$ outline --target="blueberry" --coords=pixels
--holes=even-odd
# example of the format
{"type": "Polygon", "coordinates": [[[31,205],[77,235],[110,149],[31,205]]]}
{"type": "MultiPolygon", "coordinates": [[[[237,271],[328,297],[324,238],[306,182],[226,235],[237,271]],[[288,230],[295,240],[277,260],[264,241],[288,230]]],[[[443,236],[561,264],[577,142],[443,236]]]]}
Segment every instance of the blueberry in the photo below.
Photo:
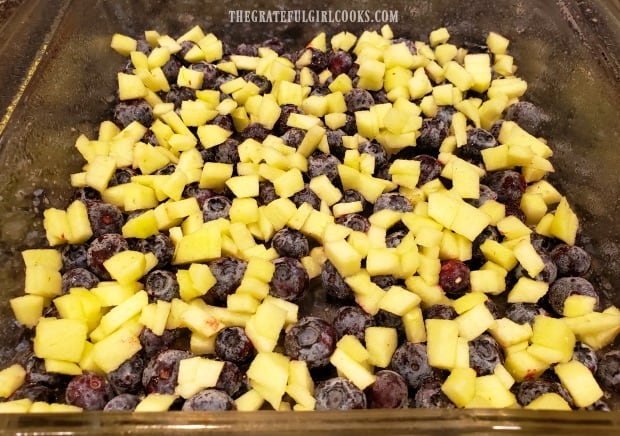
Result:
{"type": "Polygon", "coordinates": [[[87,259],[87,250],[88,246],[85,244],[73,245],[75,244],[66,244],[61,249],[61,257],[63,266],[62,270],[65,272],[77,268],[88,268],[87,259]]]}
{"type": "Polygon", "coordinates": [[[246,139],[253,139],[257,141],[261,142],[272,132],[263,125],[259,123],[251,123],[241,132],[241,136],[246,139]]]}
{"type": "Polygon", "coordinates": [[[548,300],[551,307],[558,315],[563,315],[564,308],[564,304],[567,298],[572,295],[582,295],[596,298],[595,311],[599,304],[599,297],[597,292],[589,281],[581,277],[562,277],[552,283],[547,294],[548,300]]]}
{"type": "Polygon", "coordinates": [[[495,339],[489,333],[484,333],[469,342],[469,359],[470,367],[476,370],[477,375],[481,376],[493,374],[496,366],[499,364],[503,364],[503,356],[501,348],[495,339]]]}
{"type": "Polygon", "coordinates": [[[97,286],[99,282],[99,280],[95,274],[84,268],[76,268],[69,270],[62,275],[62,293],[64,294],[68,293],[71,288],[82,288],[91,289],[97,286]]]}
{"type": "Polygon", "coordinates": [[[453,115],[458,111],[452,106],[439,106],[436,115],[435,113],[435,118],[438,119],[447,125],[451,125],[453,115]]]}
{"type": "Polygon", "coordinates": [[[311,190],[308,184],[305,184],[303,189],[295,193],[291,198],[291,199],[296,206],[299,207],[304,203],[309,203],[315,210],[320,210],[321,201],[319,197],[311,190]]]}
{"type": "Polygon", "coordinates": [[[544,264],[544,268],[539,274],[534,277],[530,277],[526,270],[519,264],[515,267],[514,272],[515,278],[518,279],[523,276],[531,278],[536,280],[543,281],[548,283],[552,283],[556,280],[558,272],[556,264],[552,261],[550,256],[545,254],[540,254],[540,257],[544,264]]]}
{"type": "Polygon", "coordinates": [[[620,393],[620,350],[616,348],[609,351],[604,354],[599,361],[596,373],[596,378],[603,389],[610,393],[620,393]]]}
{"type": "Polygon", "coordinates": [[[565,244],[559,244],[551,251],[550,256],[557,267],[558,275],[562,277],[565,276],[582,276],[587,273],[591,265],[591,256],[582,248],[578,246],[565,244]]]}
{"type": "Polygon", "coordinates": [[[92,373],[86,373],[81,375],[76,376],[68,383],[65,394],[65,400],[67,404],[73,405],[81,408],[85,410],[102,410],[106,404],[114,395],[112,388],[105,377],[92,373]]]}
{"type": "Polygon", "coordinates": [[[384,290],[387,291],[390,287],[395,286],[399,284],[398,280],[394,277],[390,275],[379,275],[375,276],[372,276],[370,281],[374,283],[384,290]]]}
{"type": "Polygon", "coordinates": [[[388,209],[393,210],[399,212],[409,212],[413,211],[413,207],[411,203],[408,198],[401,194],[396,192],[389,192],[380,195],[375,202],[373,209],[373,213],[376,213],[384,209],[388,209]]]}
{"type": "Polygon", "coordinates": [[[23,365],[26,370],[26,381],[27,383],[44,385],[54,389],[59,389],[65,387],[70,377],[61,374],[49,372],[45,369],[45,364],[44,360],[37,357],[33,354],[29,353],[26,357],[23,365]]]}
{"type": "Polygon", "coordinates": [[[307,66],[312,70],[317,73],[321,72],[327,68],[329,60],[325,52],[313,47],[304,49],[306,50],[310,50],[311,54],[310,64],[307,66]]]}
{"type": "Polygon", "coordinates": [[[340,216],[336,219],[336,223],[350,228],[355,231],[363,232],[363,233],[367,232],[370,227],[370,223],[368,219],[364,215],[357,213],[351,213],[340,216]]]}
{"type": "Polygon", "coordinates": [[[406,230],[396,230],[394,231],[390,231],[386,236],[385,240],[387,248],[396,248],[402,241],[409,232],[406,230]]]}
{"type": "Polygon", "coordinates": [[[315,397],[316,399],[315,410],[342,410],[363,409],[367,409],[367,399],[363,392],[347,379],[339,377],[335,377],[330,379],[319,382],[315,389],[315,397]]]}
{"type": "Polygon", "coordinates": [[[26,384],[22,384],[18,389],[14,391],[8,399],[10,401],[24,399],[28,399],[33,402],[40,401],[52,403],[57,401],[57,394],[56,390],[46,385],[33,383],[26,384]]]}
{"type": "Polygon", "coordinates": [[[296,148],[301,144],[304,138],[306,133],[304,130],[297,128],[290,128],[285,131],[281,137],[282,141],[287,145],[296,148]]]}
{"type": "Polygon", "coordinates": [[[115,107],[113,117],[114,121],[119,127],[124,128],[134,121],[138,122],[144,126],[150,126],[154,120],[152,108],[149,103],[142,99],[137,99],[133,100],[127,100],[119,102],[115,107]]]}
{"type": "Polygon", "coordinates": [[[131,394],[121,394],[114,397],[109,401],[106,404],[103,409],[104,412],[121,411],[134,411],[140,400],[138,396],[131,394]]]}
{"type": "Polygon", "coordinates": [[[274,51],[279,55],[283,55],[285,46],[283,41],[279,38],[277,37],[273,37],[263,41],[260,45],[260,46],[269,48],[274,51]]]}
{"type": "Polygon", "coordinates": [[[547,311],[536,303],[508,303],[505,310],[505,317],[518,324],[533,324],[535,317],[539,315],[549,315],[547,311]]]}
{"type": "Polygon", "coordinates": [[[204,203],[202,209],[203,214],[203,218],[205,222],[218,219],[219,218],[228,218],[230,209],[232,205],[231,200],[225,196],[221,195],[217,195],[207,199],[204,203]]]}
{"type": "Polygon", "coordinates": [[[258,46],[255,44],[240,43],[234,50],[234,54],[238,55],[247,56],[257,57],[258,55],[258,46]]]}
{"type": "Polygon", "coordinates": [[[531,134],[536,136],[540,135],[542,128],[551,119],[548,115],[544,113],[542,109],[530,102],[524,101],[520,101],[511,105],[510,105],[506,111],[505,120],[513,121],[520,125],[525,130],[531,134]]]}
{"type": "MultiPolygon", "coordinates": [[[[171,56],[169,60],[161,67],[164,74],[169,84],[174,84],[177,82],[177,78],[182,64],[175,56],[171,56]]],[[[172,88],[176,85],[171,85],[171,90],[172,88]]]]}
{"type": "Polygon", "coordinates": [[[413,343],[406,341],[397,348],[392,357],[389,368],[395,371],[405,378],[410,389],[416,390],[433,376],[433,371],[428,362],[426,344],[420,343],[413,343]]]}
{"type": "Polygon", "coordinates": [[[485,183],[492,190],[497,193],[498,201],[508,204],[509,203],[518,203],[526,189],[526,182],[523,176],[520,172],[513,170],[501,170],[488,173],[485,183]]]}
{"type": "Polygon", "coordinates": [[[301,258],[309,254],[309,243],[308,239],[304,234],[297,230],[285,227],[274,234],[271,241],[272,245],[280,256],[286,257],[301,258]]]}
{"type": "MultiPolygon", "coordinates": [[[[327,130],[326,135],[330,153],[341,161],[343,161],[346,150],[342,137],[346,134],[344,130],[339,129],[337,130],[327,130]]],[[[354,121],[352,121],[354,127],[355,126],[354,121]]],[[[343,128],[347,128],[346,124],[343,128]]]]}
{"type": "Polygon", "coordinates": [[[259,94],[268,94],[271,90],[271,83],[265,76],[259,75],[254,72],[250,72],[243,76],[245,81],[255,84],[259,89],[259,94]]]}
{"type": "Polygon", "coordinates": [[[402,321],[402,317],[385,310],[380,309],[374,317],[375,323],[378,326],[392,328],[396,330],[398,335],[399,341],[405,338],[405,334],[404,325],[402,321]]]}
{"type": "Polygon", "coordinates": [[[213,297],[216,303],[225,304],[228,295],[234,293],[240,284],[246,269],[247,265],[246,261],[229,256],[224,256],[208,262],[209,268],[216,279],[216,283],[209,291],[206,296],[210,298],[213,297]]]}
{"type": "MultiPolygon", "coordinates": [[[[176,109],[180,109],[183,101],[196,99],[196,90],[192,88],[188,87],[180,86],[174,84],[170,86],[170,89],[165,96],[164,101],[168,103],[173,103],[176,109]]],[[[176,76],[173,82],[170,83],[176,83],[176,76]]]]}
{"type": "Polygon", "coordinates": [[[472,243],[472,258],[473,262],[477,265],[481,265],[486,262],[486,258],[480,249],[480,246],[488,239],[495,241],[499,241],[501,239],[501,235],[495,226],[487,226],[474,240],[472,243]]]}
{"type": "Polygon", "coordinates": [[[132,177],[138,175],[138,171],[132,168],[118,168],[113,175],[108,184],[109,187],[127,183],[131,182],[132,177]]]}
{"type": "Polygon", "coordinates": [[[233,326],[224,328],[217,333],[215,344],[215,353],[217,357],[223,360],[232,362],[241,365],[248,363],[252,359],[255,354],[255,350],[253,344],[246,334],[244,328],[233,326]]]}
{"type": "Polygon", "coordinates": [[[275,123],[274,128],[274,133],[278,135],[282,135],[285,131],[289,129],[289,127],[287,123],[289,118],[290,114],[295,113],[300,114],[302,109],[293,104],[286,104],[281,106],[281,112],[277,122],[275,123]]]}
{"type": "Polygon", "coordinates": [[[352,189],[348,189],[343,192],[343,195],[340,201],[340,203],[346,203],[357,202],[357,201],[361,202],[364,208],[367,204],[366,200],[360,192],[352,189]]]}
{"type": "Polygon", "coordinates": [[[455,154],[459,157],[475,164],[482,164],[482,156],[481,151],[486,149],[495,147],[498,144],[495,138],[489,131],[479,128],[472,128],[467,131],[467,143],[464,145],[456,149],[455,154]]]}
{"type": "Polygon", "coordinates": [[[365,343],[365,329],[375,325],[374,318],[358,306],[340,306],[336,312],[332,324],[336,331],[339,339],[346,335],[354,335],[362,344],[365,343]]]}
{"type": "Polygon", "coordinates": [[[456,408],[454,404],[441,389],[441,382],[434,380],[429,380],[420,386],[415,395],[413,401],[413,406],[416,408],[456,408]]]}
{"type": "Polygon", "coordinates": [[[360,154],[367,154],[374,157],[375,163],[375,168],[380,168],[388,163],[388,156],[386,151],[381,144],[375,141],[364,141],[358,145],[358,150],[360,154]]]}
{"type": "Polygon", "coordinates": [[[192,354],[187,351],[174,349],[165,349],[153,356],[145,365],[142,375],[142,384],[146,394],[154,393],[165,394],[173,394],[176,388],[180,361],[192,357],[192,354]]]}
{"type": "Polygon", "coordinates": [[[380,370],[375,373],[376,378],[374,383],[365,390],[367,396],[368,408],[385,408],[389,409],[404,408],[408,407],[408,389],[406,381],[401,375],[394,371],[390,370],[380,370]]]}
{"type": "Polygon", "coordinates": [[[534,380],[526,380],[515,384],[511,389],[514,393],[518,402],[521,406],[525,406],[540,396],[547,393],[555,393],[561,396],[571,405],[574,403],[570,395],[562,385],[558,382],[541,378],[534,380]]]}
{"type": "Polygon", "coordinates": [[[197,393],[185,401],[182,407],[182,411],[225,411],[236,410],[236,406],[232,397],[222,390],[209,388],[211,389],[205,389],[197,393]]]}
{"type": "Polygon", "coordinates": [[[123,222],[123,216],[121,211],[118,207],[100,200],[90,200],[86,202],[87,212],[94,238],[101,236],[107,233],[121,233],[123,222]]]}
{"type": "Polygon", "coordinates": [[[450,259],[452,260],[442,261],[439,277],[439,284],[447,296],[451,298],[457,298],[465,294],[469,287],[470,280],[469,282],[470,269],[465,263],[458,260],[450,259]]]}
{"type": "Polygon", "coordinates": [[[309,277],[304,267],[298,259],[290,257],[280,257],[272,261],[275,266],[275,270],[270,281],[270,295],[292,302],[300,300],[305,294],[309,287],[309,277]]]}
{"type": "Polygon", "coordinates": [[[235,139],[229,138],[221,144],[207,149],[201,153],[205,161],[210,162],[214,162],[230,164],[237,164],[240,160],[238,150],[239,142],[235,139]]]}
{"type": "Polygon", "coordinates": [[[99,192],[93,188],[86,186],[88,187],[84,187],[75,189],[71,198],[71,201],[77,200],[81,201],[86,204],[89,200],[95,200],[102,201],[101,196],[99,192]]]}
{"type": "Polygon", "coordinates": [[[284,340],[284,348],[287,355],[293,359],[305,361],[309,369],[321,368],[327,366],[331,355],[335,349],[337,339],[337,332],[331,324],[321,318],[309,316],[302,318],[287,331],[284,340]]]}
{"type": "Polygon", "coordinates": [[[593,374],[597,372],[598,358],[596,351],[592,348],[583,342],[577,341],[574,348],[573,356],[573,360],[577,360],[586,366],[593,374]]]}
{"type": "Polygon", "coordinates": [[[347,111],[352,113],[357,111],[366,110],[370,109],[375,103],[373,98],[371,94],[366,90],[362,88],[353,88],[345,94],[345,100],[347,107],[347,111]]]}
{"type": "Polygon", "coordinates": [[[158,261],[156,268],[160,269],[168,265],[172,261],[174,252],[174,246],[169,236],[163,233],[159,233],[143,239],[134,239],[129,242],[132,249],[144,253],[150,253],[154,254],[158,261]]]}
{"type": "Polygon", "coordinates": [[[243,373],[239,367],[234,362],[225,361],[217,381],[215,388],[225,392],[232,397],[234,397],[240,389],[242,385],[243,373]]]}
{"type": "Polygon", "coordinates": [[[159,352],[172,346],[179,336],[179,330],[174,330],[166,329],[161,335],[157,335],[148,328],[146,327],[140,332],[139,338],[145,358],[149,359],[159,352]]]}
{"type": "Polygon", "coordinates": [[[353,60],[351,56],[347,51],[338,50],[333,52],[329,58],[329,62],[328,67],[333,76],[336,77],[341,74],[346,74],[349,70],[353,64],[353,60]]]}
{"type": "Polygon", "coordinates": [[[170,302],[175,298],[180,298],[179,287],[180,289],[175,273],[167,270],[156,269],[148,273],[144,281],[145,289],[151,303],[155,302],[159,300],[170,302]]]}
{"type": "Polygon", "coordinates": [[[326,175],[329,180],[334,183],[339,179],[338,166],[340,162],[335,156],[321,152],[316,152],[308,157],[308,177],[312,179],[313,178],[322,175],[326,175]]]}
{"type": "Polygon", "coordinates": [[[353,299],[353,291],[344,280],[331,261],[327,260],[322,264],[321,275],[321,282],[328,296],[335,298],[335,299],[344,301],[353,299]]]}
{"type": "Polygon", "coordinates": [[[458,315],[452,306],[447,305],[443,304],[434,304],[423,309],[423,315],[424,319],[438,319],[451,320],[455,319],[458,315]]]}
{"type": "Polygon", "coordinates": [[[275,191],[274,185],[269,181],[259,181],[259,193],[258,200],[260,205],[266,205],[273,201],[279,197],[275,191]]]}
{"type": "Polygon", "coordinates": [[[422,153],[436,156],[442,143],[449,133],[449,126],[439,118],[424,118],[422,124],[420,131],[420,135],[416,140],[416,150],[422,153]]]}
{"type": "Polygon", "coordinates": [[[421,154],[411,158],[420,162],[420,173],[417,186],[421,187],[425,184],[439,177],[443,168],[440,162],[434,157],[427,154],[421,154]]]}
{"type": "Polygon", "coordinates": [[[128,243],[120,234],[114,233],[107,233],[94,239],[90,244],[87,251],[87,261],[89,269],[98,276],[101,280],[110,280],[111,278],[107,270],[104,266],[103,263],[116,254],[129,249],[128,243]]]}
{"type": "Polygon", "coordinates": [[[141,379],[145,364],[142,354],[138,353],[125,361],[116,369],[107,374],[108,381],[117,395],[125,393],[134,394],[140,393],[142,389],[141,379]]]}

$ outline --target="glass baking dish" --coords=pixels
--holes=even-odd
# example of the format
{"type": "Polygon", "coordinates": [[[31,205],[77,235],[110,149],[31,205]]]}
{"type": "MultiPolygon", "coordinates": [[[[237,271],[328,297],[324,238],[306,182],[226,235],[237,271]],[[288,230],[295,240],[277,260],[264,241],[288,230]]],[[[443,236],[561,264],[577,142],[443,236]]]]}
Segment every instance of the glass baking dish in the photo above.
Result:
{"type": "MultiPolygon", "coordinates": [[[[117,32],[137,37],[150,28],[175,36],[197,24],[232,44],[277,36],[299,49],[320,30],[332,34],[344,29],[358,33],[368,28],[378,29],[382,23],[348,23],[297,22],[274,24],[232,22],[230,12],[240,10],[397,10],[397,20],[389,23],[395,34],[424,40],[432,29],[447,26],[454,42],[481,42],[489,31],[497,31],[510,39],[510,51],[518,62],[518,74],[528,82],[527,98],[544,109],[553,118],[545,135],[555,151],[553,182],[567,197],[581,218],[587,249],[595,255],[593,281],[607,301],[620,305],[620,220],[615,219],[620,210],[620,198],[617,108],[620,95],[620,10],[617,3],[604,0],[487,0],[472,2],[437,0],[395,1],[384,7],[370,0],[348,4],[323,1],[252,2],[230,1],[222,3],[184,0],[173,2],[139,0],[129,1],[29,0],[0,30],[6,37],[0,45],[0,77],[4,85],[0,94],[0,242],[0,368],[10,361],[19,337],[7,300],[22,293],[23,273],[20,250],[44,245],[40,207],[65,207],[71,192],[68,175],[81,169],[82,159],[72,148],[79,132],[92,138],[100,121],[107,118],[116,83],[115,74],[123,60],[109,47],[111,35],[117,32]]],[[[389,411],[320,412],[300,413],[274,412],[129,414],[111,413],[0,415],[0,433],[175,433],[199,430],[227,433],[342,433],[375,434],[381,430],[396,433],[475,433],[508,432],[580,434],[589,431],[620,432],[620,412],[534,412],[522,410],[403,410],[389,411]]]]}

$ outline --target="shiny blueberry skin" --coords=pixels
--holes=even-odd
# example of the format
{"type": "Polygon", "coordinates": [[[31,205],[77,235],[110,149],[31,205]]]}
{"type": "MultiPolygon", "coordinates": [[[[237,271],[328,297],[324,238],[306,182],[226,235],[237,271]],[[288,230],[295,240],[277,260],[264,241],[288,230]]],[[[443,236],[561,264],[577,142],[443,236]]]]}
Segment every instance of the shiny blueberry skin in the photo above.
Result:
{"type": "Polygon", "coordinates": [[[157,269],[150,272],[147,275],[144,282],[146,291],[150,302],[155,302],[159,300],[170,302],[172,299],[180,297],[179,290],[179,284],[176,277],[176,274],[170,271],[157,269]]]}
{"type": "Polygon", "coordinates": [[[331,54],[329,58],[328,67],[333,76],[336,77],[341,74],[346,74],[349,70],[353,64],[353,60],[351,56],[348,52],[341,50],[337,50],[331,54]]]}
{"type": "Polygon", "coordinates": [[[354,335],[362,344],[365,343],[365,332],[366,328],[376,325],[373,317],[358,306],[340,306],[336,312],[332,324],[336,331],[339,339],[346,335],[354,335]]]}
{"type": "Polygon", "coordinates": [[[322,264],[321,277],[321,282],[328,296],[336,299],[345,301],[353,299],[353,291],[344,280],[331,261],[327,260],[322,264]]]}
{"type": "Polygon", "coordinates": [[[337,332],[331,324],[321,318],[308,316],[301,319],[286,332],[284,343],[285,353],[293,359],[305,361],[310,369],[320,368],[328,365],[330,357],[334,350],[337,340],[337,332]]]}
{"type": "Polygon", "coordinates": [[[465,263],[457,260],[452,259],[442,262],[439,277],[439,284],[448,297],[453,298],[457,298],[465,294],[465,293],[469,287],[469,281],[470,269],[465,263]]]}
{"type": "Polygon", "coordinates": [[[487,175],[485,184],[496,193],[500,202],[507,204],[518,203],[526,189],[526,183],[524,177],[520,172],[513,170],[503,170],[491,172],[487,175]]]}
{"type": "Polygon", "coordinates": [[[253,344],[246,334],[244,329],[236,326],[224,328],[217,333],[215,344],[215,352],[216,356],[223,360],[232,362],[241,365],[248,363],[252,359],[255,354],[255,350],[253,344]]]}
{"type": "Polygon", "coordinates": [[[271,240],[272,246],[277,251],[280,256],[286,257],[301,258],[309,254],[309,243],[308,239],[304,234],[297,230],[285,227],[275,233],[271,240]]]}
{"type": "Polygon", "coordinates": [[[309,277],[307,272],[299,260],[291,257],[280,257],[271,262],[276,266],[270,282],[270,295],[292,302],[299,301],[305,294],[309,287],[309,277]]]}
{"type": "Polygon", "coordinates": [[[79,407],[85,410],[102,410],[106,404],[114,395],[112,388],[106,378],[93,373],[88,373],[76,376],[69,382],[66,389],[65,396],[66,403],[72,405],[79,407]]]}
{"type": "Polygon", "coordinates": [[[318,383],[315,389],[315,397],[316,399],[315,410],[342,410],[363,409],[367,409],[367,400],[365,394],[351,382],[345,378],[335,377],[318,383]]]}
{"type": "Polygon", "coordinates": [[[439,177],[443,168],[440,162],[434,157],[427,154],[421,154],[412,158],[420,162],[420,174],[417,186],[422,186],[427,183],[439,177]]]}
{"type": "Polygon", "coordinates": [[[167,349],[161,351],[152,357],[145,365],[142,375],[142,384],[146,394],[154,393],[167,394],[173,394],[176,387],[180,361],[192,357],[192,354],[187,351],[174,349],[167,349]]]}
{"type": "Polygon", "coordinates": [[[367,396],[368,408],[387,408],[391,409],[404,408],[408,407],[408,389],[406,381],[401,375],[394,371],[390,370],[380,370],[375,373],[376,378],[374,383],[365,390],[367,396]]]}
{"type": "Polygon", "coordinates": [[[319,197],[310,188],[308,184],[305,184],[304,188],[293,195],[291,199],[298,208],[304,203],[309,203],[315,210],[320,210],[321,201],[319,197]]]}
{"type": "Polygon", "coordinates": [[[410,389],[416,390],[424,383],[433,376],[433,371],[428,362],[426,344],[418,343],[412,343],[407,341],[400,345],[393,354],[389,368],[395,371],[404,377],[410,389]]]}
{"type": "Polygon", "coordinates": [[[211,389],[205,389],[197,393],[185,401],[182,407],[182,411],[227,411],[236,410],[236,406],[233,398],[224,391],[210,388],[211,389]]]}

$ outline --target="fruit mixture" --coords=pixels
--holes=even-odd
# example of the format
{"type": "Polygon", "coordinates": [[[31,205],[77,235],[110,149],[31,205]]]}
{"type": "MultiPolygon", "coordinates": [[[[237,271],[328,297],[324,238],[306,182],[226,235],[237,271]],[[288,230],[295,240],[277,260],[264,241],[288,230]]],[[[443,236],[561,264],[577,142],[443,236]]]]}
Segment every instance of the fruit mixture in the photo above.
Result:
{"type": "Polygon", "coordinates": [[[604,301],[590,281],[591,258],[580,243],[579,221],[568,201],[545,177],[552,170],[552,149],[540,135],[549,119],[540,108],[523,99],[528,84],[518,76],[507,38],[491,32],[483,44],[453,45],[446,27],[432,31],[425,42],[394,36],[389,26],[361,33],[319,34],[300,50],[289,50],[278,38],[233,47],[197,26],[177,38],[150,30],[138,39],[116,33],[110,47],[130,59],[118,73],[118,91],[112,119],[101,122],[95,139],[80,134],[74,145],[86,162],[81,172],[70,175],[75,194],[66,209],[48,208],[43,212],[48,247],[24,250],[25,292],[9,301],[17,320],[28,332],[28,345],[0,370],[0,412],[107,411],[339,410],[373,408],[501,408],[610,410],[620,389],[619,309],[604,301]]]}

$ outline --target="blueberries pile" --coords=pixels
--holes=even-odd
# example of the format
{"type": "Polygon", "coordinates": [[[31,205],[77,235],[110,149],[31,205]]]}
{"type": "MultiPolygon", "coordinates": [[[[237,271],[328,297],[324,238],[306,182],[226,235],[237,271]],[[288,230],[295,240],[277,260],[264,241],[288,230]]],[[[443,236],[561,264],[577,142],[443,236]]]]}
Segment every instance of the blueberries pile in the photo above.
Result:
{"type": "MultiPolygon", "coordinates": [[[[312,280],[301,261],[319,242],[297,230],[284,227],[265,243],[278,252],[269,291],[270,295],[297,304],[320,286],[335,307],[329,316],[301,313],[298,321],[283,333],[277,349],[291,358],[305,361],[315,381],[316,410],[382,408],[452,408],[457,406],[440,390],[448,372],[430,366],[425,343],[408,342],[400,317],[382,309],[373,317],[356,304],[354,293],[331,261],[325,260],[318,275],[312,280]],[[365,329],[374,325],[396,328],[400,340],[388,367],[375,372],[376,381],[363,391],[345,378],[337,375],[329,360],[340,338],[353,334],[363,345],[365,329]]],[[[68,403],[87,410],[132,411],[146,394],[174,394],[181,360],[192,356],[187,329],[166,330],[161,336],[144,327],[139,337],[143,349],[107,375],[88,373],[72,377],[48,372],[29,344],[15,358],[27,371],[26,382],[7,399],[68,403]]],[[[128,249],[154,254],[158,263],[142,280],[150,302],[180,298],[172,237],[165,231],[145,239],[123,238],[121,228],[134,215],[103,201],[99,192],[89,187],[76,189],[74,198],[85,203],[94,236],[87,243],[62,246],[62,293],[74,287],[95,288],[99,282],[112,279],[102,263],[117,253],[128,249]]],[[[341,128],[326,131],[329,153],[317,150],[309,156],[304,188],[290,198],[299,207],[306,202],[319,211],[322,202],[308,185],[311,178],[324,175],[343,192],[342,203],[361,201],[364,210],[339,217],[336,222],[361,233],[370,229],[369,215],[385,209],[411,213],[416,205],[400,192],[383,193],[372,205],[359,191],[343,189],[337,168],[343,161],[346,150],[342,137],[356,133],[355,112],[389,100],[385,90],[371,91],[359,87],[358,65],[351,52],[311,49],[310,69],[316,80],[310,95],[326,95],[333,76],[348,74],[354,87],[346,95],[346,122],[341,128]],[[332,75],[322,83],[318,75],[327,69],[332,75]]],[[[561,317],[565,299],[576,294],[595,297],[600,311],[599,293],[588,279],[592,257],[579,245],[569,245],[555,238],[532,234],[532,242],[546,265],[537,278],[551,283],[547,295],[537,303],[507,303],[502,295],[485,302],[495,318],[506,317],[519,324],[531,323],[538,314],[561,317]]],[[[217,333],[213,358],[226,362],[215,387],[203,390],[189,399],[177,399],[169,410],[235,410],[235,399],[252,389],[246,371],[257,352],[242,326],[227,326],[217,333]]],[[[424,118],[415,144],[391,155],[375,140],[359,143],[358,152],[375,158],[374,177],[390,179],[389,167],[395,159],[412,159],[420,162],[419,186],[438,180],[449,187],[450,182],[441,176],[443,165],[438,159],[441,144],[449,135],[454,108],[444,105],[434,115],[424,118]]],[[[299,147],[306,131],[286,125],[292,113],[303,113],[302,108],[289,104],[282,106],[280,118],[271,130],[256,122],[237,132],[231,115],[219,115],[208,122],[234,132],[224,143],[210,148],[197,145],[204,162],[239,163],[238,145],[249,138],[262,142],[268,135],[278,135],[288,146],[299,147]]],[[[196,89],[176,85],[181,66],[204,73],[203,89],[216,89],[236,77],[207,61],[187,62],[183,57],[195,44],[185,40],[182,50],[171,56],[162,68],[171,88],[158,96],[179,110],[183,101],[196,99],[196,89]]],[[[620,350],[616,348],[596,351],[578,341],[573,358],[588,366],[607,395],[588,408],[597,410],[610,410],[606,399],[620,392],[620,350]]],[[[489,225],[473,243],[471,261],[442,260],[438,284],[448,298],[455,300],[470,291],[469,273],[486,262],[479,246],[488,239],[502,241],[497,229],[489,225]]],[[[528,184],[518,170],[489,171],[481,181],[480,198],[470,202],[477,207],[490,198],[505,205],[507,214],[526,221],[518,204],[528,184]]],[[[224,307],[228,297],[239,287],[248,262],[230,255],[207,262],[216,282],[203,298],[207,304],[224,307]]],[[[192,184],[185,186],[183,198],[196,197],[205,221],[228,217],[234,196],[227,188],[219,192],[192,184]]],[[[469,342],[470,364],[479,376],[490,374],[504,359],[503,351],[492,335],[485,333],[469,342]]],[[[572,398],[550,369],[537,379],[517,382],[511,389],[521,407],[549,391],[560,395],[575,408],[572,398]]],[[[474,127],[467,131],[467,144],[454,151],[457,156],[484,169],[481,151],[497,146],[501,119],[489,130],[474,127]]],[[[156,119],[150,104],[144,99],[118,101],[113,109],[113,122],[121,129],[136,121],[147,127],[156,119]]],[[[535,135],[540,134],[548,117],[534,104],[522,101],[512,104],[503,116],[535,135]]],[[[259,44],[242,44],[236,47],[224,46],[224,61],[232,54],[256,56],[260,47],[267,46],[294,63],[304,51],[286,51],[283,43],[275,38],[259,44]]],[[[424,307],[424,319],[454,319],[458,315],[450,305],[438,304],[424,307]]],[[[386,247],[397,247],[409,230],[399,222],[386,233],[386,247]]],[[[272,182],[261,180],[257,204],[266,205],[278,198],[272,182]]],[[[271,91],[270,81],[252,71],[239,71],[239,76],[257,85],[262,94],[271,91]]],[[[125,184],[141,171],[131,168],[118,168],[109,185],[125,184]]],[[[397,285],[406,287],[403,280],[390,276],[374,276],[371,280],[384,290],[397,285]]],[[[517,266],[505,280],[511,285],[528,272],[517,266]]],[[[158,137],[149,129],[141,141],[156,146],[158,137]]],[[[141,39],[136,49],[148,55],[153,46],[141,39]]],[[[173,174],[176,165],[168,164],[154,174],[173,174]]],[[[59,316],[52,304],[43,313],[48,317],[59,316]]],[[[412,54],[416,54],[415,43],[402,37],[412,54]]],[[[122,71],[131,73],[134,67],[129,62],[122,71]]]]}

